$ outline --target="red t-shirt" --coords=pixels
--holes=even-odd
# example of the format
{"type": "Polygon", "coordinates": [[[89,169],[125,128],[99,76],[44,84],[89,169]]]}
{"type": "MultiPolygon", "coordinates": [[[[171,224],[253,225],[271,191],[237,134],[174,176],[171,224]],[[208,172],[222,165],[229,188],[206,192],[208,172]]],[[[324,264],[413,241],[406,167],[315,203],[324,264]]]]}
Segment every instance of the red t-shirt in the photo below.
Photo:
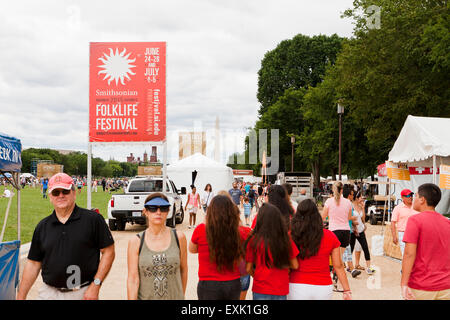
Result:
{"type": "Polygon", "coordinates": [[[334,233],[326,229],[323,230],[323,235],[318,253],[314,256],[309,257],[303,260],[298,257],[299,268],[296,270],[291,270],[289,282],[292,283],[298,283],[316,285],[332,285],[332,280],[330,275],[329,260],[332,250],[340,247],[340,242],[334,233]]]}
{"type": "Polygon", "coordinates": [[[256,225],[257,219],[257,215],[256,215],[253,220],[252,222],[251,229],[254,229],[256,225]]]}
{"type": "MultiPolygon", "coordinates": [[[[240,278],[240,274],[237,263],[232,271],[225,268],[223,268],[221,273],[217,270],[217,266],[214,262],[210,262],[209,249],[206,233],[206,225],[203,223],[197,226],[192,235],[191,241],[198,246],[198,259],[199,267],[198,274],[199,280],[220,281],[227,281],[234,280],[240,278]]],[[[240,236],[243,243],[245,241],[251,228],[239,226],[240,236]]]]}
{"type": "Polygon", "coordinates": [[[403,239],[403,242],[417,244],[416,256],[409,280],[408,285],[410,288],[427,291],[438,291],[450,289],[450,220],[435,211],[426,211],[409,217],[403,239]]]}
{"type": "MultiPolygon", "coordinates": [[[[253,277],[253,284],[252,291],[256,293],[283,296],[289,294],[289,268],[279,269],[274,267],[272,268],[267,268],[265,261],[265,250],[263,242],[255,253],[251,248],[251,240],[247,247],[246,254],[246,262],[251,262],[256,265],[253,277]]],[[[291,248],[289,259],[295,258],[299,252],[294,242],[290,238],[291,248]]],[[[269,249],[269,256],[272,260],[271,254],[269,249]]]]}

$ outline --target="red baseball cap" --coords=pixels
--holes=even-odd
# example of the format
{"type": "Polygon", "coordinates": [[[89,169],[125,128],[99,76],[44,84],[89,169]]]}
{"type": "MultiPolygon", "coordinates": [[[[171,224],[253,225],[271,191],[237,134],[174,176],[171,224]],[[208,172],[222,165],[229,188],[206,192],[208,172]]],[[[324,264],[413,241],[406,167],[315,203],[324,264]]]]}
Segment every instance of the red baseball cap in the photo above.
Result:
{"type": "Polygon", "coordinates": [[[71,189],[73,184],[74,184],[73,179],[68,175],[64,173],[57,173],[50,178],[48,184],[48,191],[50,194],[52,190],[58,188],[67,190],[71,189]]]}
{"type": "Polygon", "coordinates": [[[413,192],[411,190],[407,189],[403,189],[401,192],[401,196],[407,196],[411,194],[413,194],[413,192]]]}

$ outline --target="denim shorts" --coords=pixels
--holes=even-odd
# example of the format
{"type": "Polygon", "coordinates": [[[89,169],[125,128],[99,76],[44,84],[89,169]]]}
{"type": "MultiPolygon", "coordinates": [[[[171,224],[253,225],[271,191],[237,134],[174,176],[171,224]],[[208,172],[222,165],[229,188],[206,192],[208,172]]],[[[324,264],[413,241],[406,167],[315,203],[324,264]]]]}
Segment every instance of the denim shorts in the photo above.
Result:
{"type": "Polygon", "coordinates": [[[287,300],[287,295],[282,296],[278,295],[276,295],[262,294],[253,292],[253,300],[287,300]]]}
{"type": "Polygon", "coordinates": [[[241,276],[240,279],[241,287],[241,291],[247,291],[249,289],[250,283],[250,275],[245,275],[247,276],[241,276]]]}

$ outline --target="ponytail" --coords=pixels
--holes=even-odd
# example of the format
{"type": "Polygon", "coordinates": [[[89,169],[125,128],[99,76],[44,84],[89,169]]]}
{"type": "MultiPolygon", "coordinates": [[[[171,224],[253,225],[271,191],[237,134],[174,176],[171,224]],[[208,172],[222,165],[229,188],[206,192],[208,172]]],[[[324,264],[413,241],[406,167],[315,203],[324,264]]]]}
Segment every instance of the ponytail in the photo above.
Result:
{"type": "Polygon", "coordinates": [[[333,192],[334,198],[337,204],[338,205],[339,205],[341,196],[341,192],[343,188],[343,186],[342,182],[335,182],[337,183],[333,184],[333,192]]]}

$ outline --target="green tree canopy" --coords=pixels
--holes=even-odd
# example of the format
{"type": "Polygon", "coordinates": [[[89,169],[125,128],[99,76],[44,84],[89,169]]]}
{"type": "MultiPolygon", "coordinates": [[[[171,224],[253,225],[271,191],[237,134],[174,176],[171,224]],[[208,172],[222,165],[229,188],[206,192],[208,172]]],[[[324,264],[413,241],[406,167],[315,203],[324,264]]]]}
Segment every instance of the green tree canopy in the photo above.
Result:
{"type": "Polygon", "coordinates": [[[263,115],[271,105],[275,104],[279,98],[284,95],[286,89],[295,89],[306,88],[309,86],[315,86],[322,81],[326,68],[329,63],[333,64],[339,51],[340,51],[342,39],[335,34],[331,36],[321,35],[311,37],[301,34],[297,34],[294,38],[282,41],[276,48],[266,53],[261,63],[261,67],[258,73],[258,89],[257,96],[258,100],[261,104],[259,114],[263,115]]]}

